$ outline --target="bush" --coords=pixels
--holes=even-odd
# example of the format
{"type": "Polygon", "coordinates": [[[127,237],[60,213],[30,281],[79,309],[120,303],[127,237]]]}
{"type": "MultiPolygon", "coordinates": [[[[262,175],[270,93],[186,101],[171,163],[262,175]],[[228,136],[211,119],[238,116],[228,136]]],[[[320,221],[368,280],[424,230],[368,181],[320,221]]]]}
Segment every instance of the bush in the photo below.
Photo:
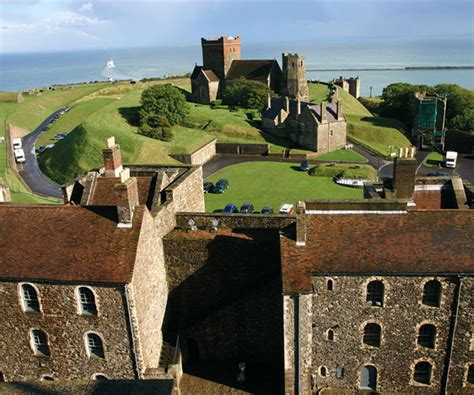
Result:
{"type": "Polygon", "coordinates": [[[141,99],[142,108],[140,112],[142,119],[151,114],[158,115],[166,118],[170,125],[176,125],[183,121],[189,110],[185,97],[177,88],[169,84],[165,85],[155,85],[150,87],[143,91],[141,99]]]}
{"type": "Polygon", "coordinates": [[[143,116],[139,130],[139,134],[152,138],[161,140],[166,141],[170,141],[173,136],[171,129],[171,125],[168,120],[164,117],[159,115],[152,114],[148,114],[143,116]]]}
{"type": "Polygon", "coordinates": [[[271,92],[266,85],[256,81],[246,80],[242,80],[234,81],[225,88],[223,96],[223,103],[230,106],[239,107],[250,109],[255,109],[259,111],[263,110],[267,105],[268,96],[271,92]]]}

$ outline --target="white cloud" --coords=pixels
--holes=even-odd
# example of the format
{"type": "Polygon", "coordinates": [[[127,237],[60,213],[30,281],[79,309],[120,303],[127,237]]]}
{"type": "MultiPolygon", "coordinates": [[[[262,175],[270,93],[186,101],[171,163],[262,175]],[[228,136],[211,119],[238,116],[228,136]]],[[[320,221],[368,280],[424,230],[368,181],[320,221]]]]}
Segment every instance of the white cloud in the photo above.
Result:
{"type": "Polygon", "coordinates": [[[87,2],[89,3],[84,3],[79,9],[80,12],[86,12],[84,13],[92,12],[93,10],[93,3],[87,2]]]}

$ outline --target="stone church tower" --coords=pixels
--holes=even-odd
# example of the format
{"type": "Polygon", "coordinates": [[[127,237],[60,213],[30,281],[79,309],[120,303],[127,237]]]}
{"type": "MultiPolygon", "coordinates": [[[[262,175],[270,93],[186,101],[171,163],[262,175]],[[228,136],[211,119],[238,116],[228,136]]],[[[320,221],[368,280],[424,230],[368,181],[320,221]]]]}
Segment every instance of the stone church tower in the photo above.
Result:
{"type": "Polygon", "coordinates": [[[222,37],[215,39],[208,39],[202,38],[201,40],[203,59],[203,68],[206,70],[212,70],[220,80],[224,79],[230,67],[233,60],[240,60],[241,49],[240,48],[240,37],[222,37]]]}
{"type": "Polygon", "coordinates": [[[282,53],[282,87],[281,91],[282,95],[295,99],[308,100],[308,88],[305,69],[305,57],[297,54],[288,54],[282,53]]]}

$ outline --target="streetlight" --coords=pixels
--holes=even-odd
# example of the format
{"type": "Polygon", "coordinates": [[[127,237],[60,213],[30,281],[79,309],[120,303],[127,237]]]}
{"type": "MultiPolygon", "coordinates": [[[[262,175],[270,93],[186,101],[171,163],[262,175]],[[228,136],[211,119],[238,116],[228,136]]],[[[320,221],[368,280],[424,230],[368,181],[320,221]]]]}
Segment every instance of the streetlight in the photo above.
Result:
{"type": "Polygon", "coordinates": [[[391,158],[392,154],[392,150],[393,146],[392,145],[388,145],[388,147],[390,151],[389,150],[389,155],[391,158]]]}

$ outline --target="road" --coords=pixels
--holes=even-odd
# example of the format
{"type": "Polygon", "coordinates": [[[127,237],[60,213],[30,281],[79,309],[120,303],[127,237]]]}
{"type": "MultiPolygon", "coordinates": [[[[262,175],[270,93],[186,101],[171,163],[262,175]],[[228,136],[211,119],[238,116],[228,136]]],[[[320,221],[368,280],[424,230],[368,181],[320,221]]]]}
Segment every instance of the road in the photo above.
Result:
{"type": "Polygon", "coordinates": [[[49,196],[61,199],[62,195],[59,185],[53,182],[44,176],[40,169],[36,158],[35,147],[36,142],[41,133],[43,128],[49,125],[52,120],[62,109],[60,109],[49,116],[31,133],[22,138],[22,143],[25,154],[25,162],[19,171],[19,173],[33,193],[44,196],[49,196]]]}

